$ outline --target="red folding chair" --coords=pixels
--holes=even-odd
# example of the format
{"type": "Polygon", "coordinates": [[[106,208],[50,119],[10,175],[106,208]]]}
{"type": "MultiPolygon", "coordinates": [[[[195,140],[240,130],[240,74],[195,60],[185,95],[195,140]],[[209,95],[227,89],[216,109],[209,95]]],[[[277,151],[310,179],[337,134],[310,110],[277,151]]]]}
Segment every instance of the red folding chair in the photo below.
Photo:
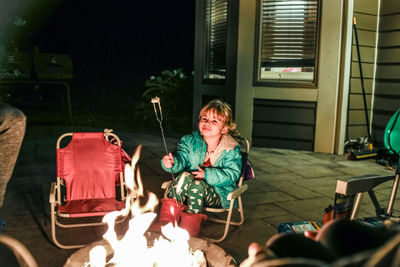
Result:
{"type": "MultiPolygon", "coordinates": [[[[80,218],[105,216],[109,212],[121,210],[125,207],[125,184],[123,172],[124,163],[122,157],[123,153],[120,140],[116,135],[105,129],[105,132],[73,133],[67,133],[60,136],[57,142],[57,181],[51,184],[49,201],[50,203],[50,209],[52,238],[55,244],[60,248],[69,249],[82,247],[87,244],[69,245],[63,245],[57,239],[56,234],[57,226],[64,228],[82,227],[103,225],[104,223],[98,221],[92,222],[82,223],[80,218]],[[64,138],[72,137],[69,144],[62,148],[59,145],[65,142],[64,138]],[[65,219],[60,220],[60,217],[65,219]]],[[[120,223],[127,217],[118,219],[120,223]]]]}

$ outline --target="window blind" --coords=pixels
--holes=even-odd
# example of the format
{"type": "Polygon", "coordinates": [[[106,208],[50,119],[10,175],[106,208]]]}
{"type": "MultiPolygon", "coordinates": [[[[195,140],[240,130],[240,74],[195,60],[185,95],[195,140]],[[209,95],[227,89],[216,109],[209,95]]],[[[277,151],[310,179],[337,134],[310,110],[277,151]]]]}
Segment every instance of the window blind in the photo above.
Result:
{"type": "Polygon", "coordinates": [[[226,71],[226,58],[227,36],[227,0],[207,0],[207,12],[208,34],[207,57],[207,63],[206,78],[224,78],[226,71]]]}
{"type": "Polygon", "coordinates": [[[319,0],[306,0],[302,1],[288,0],[262,0],[261,13],[262,26],[261,33],[261,67],[314,67],[315,65],[317,36],[318,32],[317,28],[318,10],[319,0]]]}

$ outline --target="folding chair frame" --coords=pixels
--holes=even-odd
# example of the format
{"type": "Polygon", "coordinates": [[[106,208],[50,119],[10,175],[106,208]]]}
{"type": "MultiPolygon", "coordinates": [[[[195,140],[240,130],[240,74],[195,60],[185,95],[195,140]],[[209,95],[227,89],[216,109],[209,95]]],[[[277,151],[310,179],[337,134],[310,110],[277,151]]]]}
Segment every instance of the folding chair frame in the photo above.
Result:
{"type": "MultiPolygon", "coordinates": [[[[51,183],[49,199],[50,205],[51,229],[52,237],[54,244],[59,247],[63,249],[74,249],[83,247],[88,244],[70,245],[64,245],[60,243],[57,239],[56,234],[56,226],[63,228],[91,227],[105,225],[107,224],[102,222],[82,223],[72,223],[68,224],[60,222],[57,217],[64,218],[71,218],[70,214],[64,214],[56,210],[57,206],[62,204],[63,200],[61,191],[63,186],[65,186],[65,182],[61,177],[57,177],[57,181],[51,183]]],[[[120,191],[121,201],[124,201],[126,199],[125,192],[125,180],[122,171],[120,174],[120,191]]],[[[109,131],[105,130],[104,135],[106,140],[110,141],[109,137],[115,138],[118,146],[121,146],[121,142],[118,136],[113,133],[109,131]]],[[[72,133],[65,133],[58,138],[56,146],[57,149],[60,149],[60,144],[63,138],[74,135],[72,133]]],[[[115,223],[120,223],[124,221],[127,217],[127,216],[120,218],[115,223]]],[[[94,218],[97,217],[105,216],[103,215],[99,215],[95,216],[90,216],[94,218]]]]}
{"type": "MultiPolygon", "coordinates": [[[[225,224],[224,233],[220,238],[205,238],[209,241],[214,243],[218,243],[224,240],[228,233],[230,225],[239,226],[244,223],[244,214],[242,200],[241,195],[248,189],[248,185],[243,183],[246,165],[242,166],[242,171],[238,183],[238,188],[232,191],[228,194],[227,198],[230,202],[230,206],[228,209],[220,208],[215,208],[205,207],[204,210],[207,213],[219,213],[228,212],[226,220],[215,218],[208,218],[209,221],[218,223],[225,224]],[[235,209],[240,215],[240,221],[232,221],[232,214],[235,209]],[[233,207],[236,199],[238,200],[238,206],[236,209],[233,207]]],[[[164,197],[167,197],[167,191],[174,181],[170,180],[165,182],[160,187],[165,190],[164,193],[164,197]]],[[[247,139],[245,139],[245,151],[246,157],[249,153],[250,149],[250,145],[247,139]]]]}
{"type": "Polygon", "coordinates": [[[392,216],[394,203],[396,196],[398,188],[399,182],[399,175],[397,172],[396,175],[378,176],[380,175],[370,175],[355,177],[351,181],[346,181],[338,180],[336,186],[336,193],[341,194],[347,196],[355,195],[355,200],[350,218],[351,220],[356,219],[361,203],[362,198],[365,192],[369,192],[368,193],[374,205],[376,211],[376,215],[380,217],[384,216],[390,219],[394,219],[392,216]],[[373,188],[385,182],[393,179],[393,183],[390,197],[386,211],[382,211],[378,201],[373,190],[373,188]]]}

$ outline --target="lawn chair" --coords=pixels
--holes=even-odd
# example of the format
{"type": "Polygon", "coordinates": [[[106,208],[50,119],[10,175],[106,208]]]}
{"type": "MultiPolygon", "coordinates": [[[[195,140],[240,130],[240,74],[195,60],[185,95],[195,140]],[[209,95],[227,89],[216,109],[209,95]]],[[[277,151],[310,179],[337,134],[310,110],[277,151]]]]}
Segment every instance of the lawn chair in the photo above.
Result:
{"type": "MultiPolygon", "coordinates": [[[[86,244],[70,245],[64,245],[59,242],[56,237],[56,232],[57,226],[64,228],[72,228],[105,225],[99,221],[99,217],[113,211],[122,210],[125,206],[126,192],[123,172],[124,163],[122,158],[123,152],[120,139],[108,129],[104,132],[74,133],[67,133],[60,136],[57,142],[57,181],[51,184],[49,201],[51,210],[50,209],[52,238],[55,244],[60,248],[69,249],[82,247],[86,244]],[[62,148],[59,146],[72,136],[68,145],[62,148]],[[93,218],[87,222],[83,222],[82,218],[89,218],[93,218]],[[58,218],[63,218],[61,222],[58,218]]],[[[118,219],[120,223],[127,217],[118,219]]]]}
{"type": "MultiPolygon", "coordinates": [[[[400,172],[400,164],[398,161],[395,175],[380,176],[378,175],[367,175],[356,177],[349,181],[337,180],[336,193],[348,196],[355,195],[355,200],[351,214],[350,219],[355,219],[359,210],[362,197],[365,192],[368,192],[372,202],[374,204],[376,212],[376,216],[381,219],[388,219],[400,222],[399,218],[393,217],[393,208],[399,184],[400,172]],[[373,190],[375,187],[385,182],[393,179],[393,183],[389,201],[388,202],[387,208],[382,208],[377,199],[373,190]]],[[[388,123],[384,133],[384,146],[392,153],[398,155],[400,152],[400,110],[398,110],[391,118],[388,123]]]]}
{"type": "MultiPolygon", "coordinates": [[[[238,187],[234,190],[228,194],[227,198],[230,202],[230,209],[205,207],[204,210],[207,213],[222,213],[227,212],[227,217],[224,219],[214,218],[214,216],[208,216],[208,221],[225,224],[224,234],[218,239],[210,238],[206,239],[211,242],[216,243],[223,241],[227,236],[230,225],[239,226],[243,224],[244,220],[244,214],[242,200],[241,195],[248,189],[248,185],[243,183],[243,181],[249,179],[254,178],[254,173],[251,165],[248,159],[248,155],[250,150],[250,146],[248,141],[246,138],[244,141],[245,151],[241,151],[242,157],[242,171],[239,179],[237,183],[238,187]],[[232,217],[233,211],[237,211],[240,216],[240,221],[232,221],[232,217]],[[237,198],[238,204],[237,208],[234,208],[234,203],[237,198]]],[[[164,191],[164,197],[167,198],[167,192],[173,181],[171,180],[163,183],[161,187],[164,191]]]]}

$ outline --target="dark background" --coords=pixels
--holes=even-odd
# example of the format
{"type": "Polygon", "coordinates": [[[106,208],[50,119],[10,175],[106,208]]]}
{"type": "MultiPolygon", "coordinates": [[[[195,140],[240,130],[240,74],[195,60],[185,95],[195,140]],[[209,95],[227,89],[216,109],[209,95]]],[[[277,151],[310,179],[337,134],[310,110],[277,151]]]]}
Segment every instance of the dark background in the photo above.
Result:
{"type": "Polygon", "coordinates": [[[144,80],[153,75],[158,75],[161,71],[169,69],[182,68],[188,73],[193,70],[194,23],[194,0],[152,1],[86,1],[63,1],[49,18],[35,34],[34,41],[42,51],[71,54],[74,62],[74,71],[80,86],[86,85],[92,87],[99,86],[114,90],[130,88],[138,92],[142,91],[144,80]]]}
{"type": "Polygon", "coordinates": [[[68,54],[72,57],[74,68],[73,72],[74,78],[70,81],[73,109],[82,110],[87,114],[99,113],[98,108],[103,109],[107,106],[115,107],[124,113],[126,106],[131,106],[139,101],[144,90],[144,81],[153,75],[158,76],[162,71],[183,68],[185,73],[191,73],[193,69],[194,44],[195,0],[150,1],[58,0],[1,0],[0,14],[1,18],[0,41],[7,43],[6,48],[10,49],[10,40],[22,52],[32,52],[35,46],[43,53],[61,53],[68,54]],[[21,17],[27,23],[22,26],[15,26],[15,17],[21,17]]]}

